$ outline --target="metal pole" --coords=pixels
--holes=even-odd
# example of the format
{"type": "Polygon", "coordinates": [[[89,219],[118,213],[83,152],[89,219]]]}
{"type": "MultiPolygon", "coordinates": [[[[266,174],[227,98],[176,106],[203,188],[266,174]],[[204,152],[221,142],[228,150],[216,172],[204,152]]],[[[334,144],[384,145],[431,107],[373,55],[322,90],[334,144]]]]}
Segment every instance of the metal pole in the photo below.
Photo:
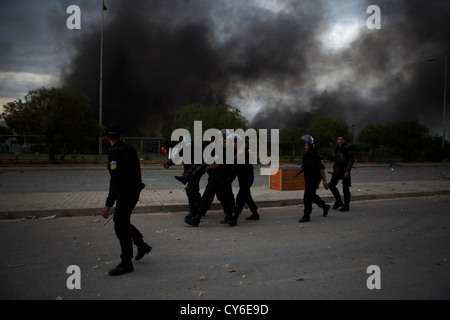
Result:
{"type": "Polygon", "coordinates": [[[444,56],[437,58],[432,58],[428,60],[430,61],[434,61],[438,59],[443,59],[444,61],[445,68],[444,73],[445,77],[444,82],[444,100],[443,112],[443,116],[442,141],[442,150],[444,153],[445,149],[445,130],[446,110],[446,101],[447,81],[447,68],[448,58],[448,54],[444,56]]]}
{"type": "Polygon", "coordinates": [[[354,146],[355,142],[355,126],[353,123],[352,128],[352,143],[354,146]]]}
{"type": "Polygon", "coordinates": [[[99,157],[101,161],[102,153],[102,99],[102,93],[103,89],[102,86],[102,82],[103,56],[103,31],[104,11],[105,7],[104,5],[104,1],[102,0],[102,14],[101,29],[101,33],[100,64],[100,78],[99,99],[99,157]]]}
{"type": "Polygon", "coordinates": [[[444,90],[444,98],[443,117],[443,127],[442,146],[442,150],[444,153],[445,149],[445,129],[446,111],[446,100],[447,82],[447,69],[448,55],[446,55],[445,58],[445,71],[444,90]]]}

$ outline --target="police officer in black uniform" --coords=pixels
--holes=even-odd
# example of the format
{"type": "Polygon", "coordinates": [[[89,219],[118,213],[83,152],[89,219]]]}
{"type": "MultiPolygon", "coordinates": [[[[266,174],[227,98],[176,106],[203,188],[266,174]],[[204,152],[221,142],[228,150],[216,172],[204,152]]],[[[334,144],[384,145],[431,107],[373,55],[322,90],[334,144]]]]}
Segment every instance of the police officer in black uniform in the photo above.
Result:
{"type": "Polygon", "coordinates": [[[123,142],[121,129],[119,125],[114,124],[107,126],[107,140],[111,143],[111,148],[108,157],[108,170],[110,174],[110,183],[109,192],[102,214],[105,219],[109,217],[109,213],[112,206],[116,203],[116,207],[113,220],[116,235],[120,243],[121,251],[121,263],[113,269],[109,271],[109,275],[114,276],[120,275],[134,271],[132,262],[133,252],[133,243],[138,247],[136,258],[134,259],[139,260],[146,254],[150,252],[152,248],[144,242],[143,237],[137,228],[130,223],[131,214],[139,199],[140,192],[146,186],[142,183],[140,165],[136,150],[131,146],[123,142]]]}
{"type": "MultiPolygon", "coordinates": [[[[200,173],[208,172],[208,181],[201,199],[201,204],[200,209],[196,216],[184,218],[186,223],[193,226],[198,226],[202,217],[204,216],[209,209],[216,195],[223,208],[226,217],[220,223],[228,223],[233,218],[233,214],[235,210],[235,200],[232,188],[232,183],[236,177],[234,166],[234,164],[221,164],[215,163],[211,165],[203,164],[200,173]]],[[[226,155],[226,138],[227,134],[226,130],[222,130],[223,154],[226,155]]]]}
{"type": "Polygon", "coordinates": [[[318,154],[314,139],[310,136],[303,136],[302,138],[305,142],[305,153],[302,160],[301,169],[293,177],[294,180],[300,173],[304,172],[305,184],[305,188],[303,200],[304,208],[304,215],[298,222],[309,222],[312,211],[312,202],[316,203],[319,207],[323,209],[323,216],[326,217],[330,208],[316,193],[321,180],[323,180],[324,188],[328,190],[328,185],[325,174],[323,162],[319,154],[318,154]]]}
{"type": "Polygon", "coordinates": [[[236,206],[234,215],[232,220],[227,223],[233,226],[237,225],[238,218],[242,211],[245,204],[247,203],[249,210],[253,213],[245,220],[259,220],[258,208],[251,195],[251,187],[254,181],[254,172],[252,155],[247,145],[244,144],[239,150],[239,140],[242,141],[242,138],[235,134],[228,136],[228,141],[233,140],[235,152],[235,169],[239,184],[239,190],[236,197],[236,206]],[[240,157],[244,159],[244,163],[240,163],[240,157]]]}
{"type": "Polygon", "coordinates": [[[344,136],[340,135],[337,139],[337,145],[335,149],[334,159],[334,163],[331,181],[330,180],[329,187],[336,201],[334,205],[333,204],[333,209],[342,208],[338,211],[349,211],[351,194],[350,191],[351,181],[350,172],[354,163],[354,157],[352,147],[351,145],[347,144],[344,136]],[[340,180],[342,180],[344,199],[343,203],[340,193],[336,186],[340,180]]]}
{"type": "MultiPolygon", "coordinates": [[[[183,163],[184,173],[180,176],[175,176],[176,179],[186,185],[185,191],[188,199],[189,212],[185,218],[191,218],[196,216],[200,209],[201,202],[200,185],[200,181],[203,174],[196,174],[196,170],[200,170],[200,165],[194,163],[194,159],[195,145],[190,139],[185,142],[187,147],[191,148],[191,156],[190,163],[183,163]]],[[[167,169],[175,163],[170,159],[162,165],[167,169]]],[[[183,149],[180,153],[180,156],[184,156],[182,155],[183,149]]]]}

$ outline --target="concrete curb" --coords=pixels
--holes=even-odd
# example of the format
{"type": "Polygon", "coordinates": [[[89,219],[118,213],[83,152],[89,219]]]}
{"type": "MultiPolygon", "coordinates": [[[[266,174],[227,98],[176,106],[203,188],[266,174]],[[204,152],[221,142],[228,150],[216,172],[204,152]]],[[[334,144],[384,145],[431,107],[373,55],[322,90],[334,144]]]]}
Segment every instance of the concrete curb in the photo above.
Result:
{"type": "MultiPolygon", "coordinates": [[[[97,207],[95,208],[88,208],[42,209],[32,210],[10,211],[0,211],[0,219],[21,219],[31,217],[52,217],[50,216],[63,217],[92,216],[100,216],[101,208],[97,207]]],[[[410,192],[399,193],[364,195],[356,195],[352,196],[352,202],[372,200],[395,199],[402,198],[425,197],[439,196],[446,195],[450,195],[450,190],[436,190],[434,191],[410,192]]],[[[142,206],[137,206],[132,213],[146,214],[159,213],[187,213],[189,209],[187,204],[161,204],[142,206]]],[[[276,207],[295,206],[303,203],[301,196],[297,199],[285,199],[261,201],[257,201],[258,208],[267,208],[276,207]]],[[[332,203],[335,199],[331,196],[322,196],[321,198],[328,203],[332,203]]],[[[222,208],[220,203],[213,203],[210,210],[219,210],[222,208]]]]}

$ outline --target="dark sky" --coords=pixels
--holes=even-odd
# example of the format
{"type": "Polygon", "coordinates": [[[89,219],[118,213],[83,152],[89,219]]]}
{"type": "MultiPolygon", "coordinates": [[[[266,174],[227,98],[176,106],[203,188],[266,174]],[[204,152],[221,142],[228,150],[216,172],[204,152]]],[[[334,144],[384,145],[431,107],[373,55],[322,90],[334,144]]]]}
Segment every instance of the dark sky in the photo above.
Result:
{"type": "MultiPolygon", "coordinates": [[[[103,109],[103,123],[120,121],[128,135],[159,136],[170,133],[171,118],[177,107],[191,103],[228,103],[239,107],[254,128],[282,128],[304,124],[314,116],[327,116],[343,119],[360,130],[366,125],[398,120],[418,119],[434,131],[441,132],[442,124],[444,80],[444,60],[427,61],[450,52],[450,0],[369,0],[246,0],[136,0],[130,1],[106,0],[104,32],[103,109]],[[366,12],[368,5],[378,5],[381,10],[381,30],[369,30],[365,22],[370,15],[366,12]]],[[[92,98],[94,111],[98,108],[101,0],[1,0],[0,31],[0,101],[4,103],[22,97],[27,91],[43,87],[65,85],[79,87],[92,98]],[[81,30],[70,30],[66,28],[67,7],[73,4],[81,8],[81,30]]]]}

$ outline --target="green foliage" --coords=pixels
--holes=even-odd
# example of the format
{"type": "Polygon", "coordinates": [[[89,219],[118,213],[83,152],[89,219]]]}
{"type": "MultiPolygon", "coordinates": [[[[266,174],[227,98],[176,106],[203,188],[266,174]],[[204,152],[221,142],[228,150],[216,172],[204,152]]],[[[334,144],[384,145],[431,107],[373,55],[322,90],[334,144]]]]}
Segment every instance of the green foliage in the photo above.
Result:
{"type": "Polygon", "coordinates": [[[1,116],[5,120],[8,127],[17,134],[26,135],[39,135],[45,137],[49,146],[49,161],[54,163],[56,150],[60,150],[63,160],[67,150],[78,148],[83,145],[88,137],[95,137],[98,127],[92,116],[91,106],[89,98],[79,90],[63,87],[61,88],[43,88],[31,91],[27,94],[24,101],[20,99],[7,103],[4,107],[4,111],[1,116]]]}
{"type": "Polygon", "coordinates": [[[313,137],[319,144],[322,148],[326,148],[336,143],[337,135],[344,135],[347,141],[352,141],[351,133],[349,131],[349,127],[344,120],[340,119],[333,119],[326,116],[313,118],[309,123],[305,132],[313,137]]]}
{"type": "Polygon", "coordinates": [[[194,121],[202,121],[202,127],[204,131],[211,128],[222,129],[241,129],[246,130],[248,125],[247,121],[240,111],[239,108],[225,104],[220,104],[209,106],[202,104],[189,104],[179,108],[175,115],[172,125],[172,129],[183,128],[193,132],[194,121]]]}
{"type": "MultiPolygon", "coordinates": [[[[3,126],[0,126],[0,134],[3,135],[11,135],[12,133],[11,129],[7,127],[3,126]]],[[[0,116],[1,118],[1,114],[0,116]]]]}
{"type": "Polygon", "coordinates": [[[317,117],[310,120],[306,128],[300,127],[293,127],[282,130],[280,137],[281,143],[288,144],[291,146],[290,159],[291,163],[294,160],[296,152],[296,147],[301,146],[302,149],[304,143],[301,137],[305,135],[312,135],[322,149],[323,157],[327,150],[328,147],[335,144],[338,135],[344,135],[349,142],[353,138],[349,132],[349,127],[343,119],[334,119],[323,116],[321,117],[317,117]]]}
{"type": "Polygon", "coordinates": [[[291,147],[290,162],[293,162],[296,152],[296,145],[300,145],[299,144],[303,145],[303,142],[301,138],[305,133],[305,128],[301,127],[294,127],[286,129],[285,129],[281,131],[280,136],[280,141],[283,143],[288,143],[291,147]]]}
{"type": "Polygon", "coordinates": [[[384,146],[396,150],[400,155],[403,161],[418,160],[421,156],[431,160],[436,160],[441,159],[442,155],[439,148],[439,139],[430,136],[428,128],[422,124],[417,120],[399,121],[391,122],[385,125],[371,125],[362,130],[358,136],[358,144],[362,146],[361,150],[368,152],[371,148],[374,149],[384,146]]]}
{"type": "Polygon", "coordinates": [[[417,119],[412,121],[398,121],[389,123],[386,130],[389,135],[386,142],[388,146],[398,150],[403,160],[407,161],[415,159],[419,156],[426,144],[428,133],[428,128],[421,124],[417,119]]]}

